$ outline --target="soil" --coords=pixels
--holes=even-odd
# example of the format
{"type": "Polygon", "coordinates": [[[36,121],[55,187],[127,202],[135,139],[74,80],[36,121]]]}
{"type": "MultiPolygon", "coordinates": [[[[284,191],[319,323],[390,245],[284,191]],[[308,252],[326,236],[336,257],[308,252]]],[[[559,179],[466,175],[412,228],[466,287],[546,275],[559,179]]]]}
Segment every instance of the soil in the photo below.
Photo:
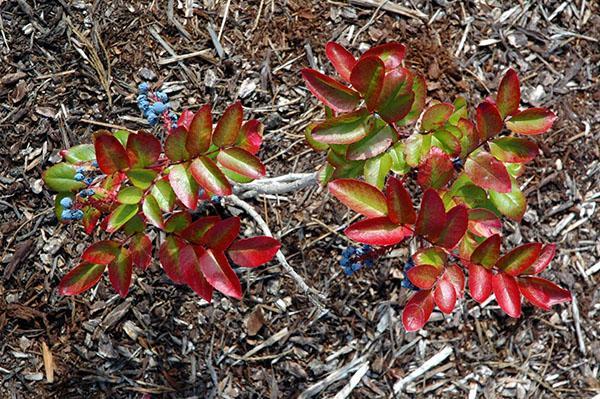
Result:
{"type": "MultiPolygon", "coordinates": [[[[401,397],[532,397],[585,398],[600,394],[600,291],[598,287],[600,252],[598,205],[600,200],[599,67],[600,14],[597,2],[507,2],[405,1],[403,6],[426,14],[424,20],[389,11],[394,4],[374,1],[165,1],[161,2],[0,0],[0,233],[2,276],[0,283],[0,398],[116,398],[163,397],[289,398],[311,388],[316,398],[337,396],[362,363],[369,368],[347,397],[359,398],[392,397],[394,384],[449,345],[452,355],[407,386],[401,397]],[[545,312],[526,306],[520,319],[510,319],[493,302],[481,308],[468,296],[450,317],[436,313],[423,331],[406,333],[398,320],[407,294],[400,286],[401,267],[408,249],[350,277],[344,276],[337,260],[348,242],[336,231],[351,218],[346,209],[317,187],[275,199],[259,198],[251,201],[281,239],[289,262],[308,284],[323,295],[327,312],[321,312],[277,263],[240,274],[246,294],[240,302],[219,295],[209,305],[187,289],[170,283],[157,264],[137,275],[127,299],[120,299],[105,281],[86,294],[75,297],[57,296],[59,278],[75,265],[88,240],[79,226],[58,224],[52,209],[52,195],[41,186],[41,172],[56,160],[59,149],[90,141],[92,132],[106,125],[148,129],[135,106],[136,85],[145,79],[167,90],[177,111],[211,102],[218,113],[235,98],[241,98],[248,116],[260,118],[268,128],[261,154],[270,175],[314,171],[323,161],[323,154],[311,152],[303,140],[303,128],[323,112],[301,83],[299,69],[311,65],[332,73],[322,50],[328,40],[340,41],[356,53],[381,42],[399,41],[408,45],[407,65],[426,74],[430,97],[448,101],[463,93],[474,105],[494,90],[503,70],[512,65],[522,78],[524,105],[551,107],[560,117],[552,132],[535,138],[544,153],[529,165],[521,180],[530,204],[522,225],[506,222],[506,247],[529,241],[557,242],[559,252],[545,276],[570,289],[577,301],[545,312]],[[209,55],[165,63],[172,55],[157,37],[179,55],[206,49],[209,55]],[[208,30],[220,35],[221,58],[208,30]],[[330,376],[345,366],[350,369],[336,380],[330,376]],[[48,381],[47,369],[52,354],[53,382],[48,381]]],[[[255,227],[245,218],[247,230],[255,227]]]]}

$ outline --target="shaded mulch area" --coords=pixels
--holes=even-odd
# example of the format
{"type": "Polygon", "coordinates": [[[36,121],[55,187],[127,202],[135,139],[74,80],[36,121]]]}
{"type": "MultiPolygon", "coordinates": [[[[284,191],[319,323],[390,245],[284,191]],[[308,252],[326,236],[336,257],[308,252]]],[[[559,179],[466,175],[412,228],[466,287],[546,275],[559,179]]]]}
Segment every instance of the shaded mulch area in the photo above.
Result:
{"type": "MultiPolygon", "coordinates": [[[[600,180],[598,6],[593,2],[540,2],[517,5],[411,1],[403,5],[423,12],[424,18],[402,15],[392,4],[373,1],[328,2],[276,1],[107,2],[0,0],[0,237],[3,278],[0,283],[0,397],[155,397],[295,397],[307,389],[320,397],[334,397],[361,367],[368,368],[350,397],[390,397],[394,383],[449,346],[451,355],[407,386],[403,395],[423,397],[592,397],[600,391],[597,366],[600,361],[599,219],[600,180]],[[326,313],[319,310],[277,264],[241,273],[246,296],[239,302],[218,295],[210,306],[187,289],[173,285],[156,265],[136,276],[128,298],[120,299],[105,281],[90,292],[74,298],[57,297],[56,286],[87,245],[81,228],[58,224],[52,210],[52,195],[42,188],[41,171],[57,160],[58,149],[88,140],[102,124],[147,129],[135,106],[136,83],[148,79],[167,90],[176,110],[213,102],[218,113],[235,98],[241,98],[248,116],[261,118],[268,130],[261,154],[271,176],[315,170],[324,157],[309,150],[303,140],[303,128],[322,111],[301,83],[298,70],[310,64],[332,73],[322,50],[326,40],[339,40],[357,53],[377,43],[396,40],[408,44],[407,66],[426,73],[430,97],[446,101],[464,93],[472,105],[494,91],[503,70],[512,65],[522,77],[524,104],[551,107],[561,118],[551,133],[535,138],[543,151],[521,179],[530,204],[522,226],[506,223],[506,248],[524,241],[558,242],[559,252],[546,276],[572,290],[577,302],[544,312],[525,306],[522,319],[508,319],[493,302],[481,307],[467,297],[449,318],[436,313],[424,331],[406,334],[398,320],[407,294],[400,288],[401,266],[407,250],[351,277],[344,277],[336,260],[347,243],[336,231],[351,218],[345,209],[316,187],[278,198],[257,198],[252,202],[282,239],[287,259],[306,282],[325,296],[326,313]],[[43,353],[53,353],[54,382],[48,383],[43,353]],[[225,54],[220,58],[209,30],[217,36],[225,54]],[[172,60],[173,56],[208,50],[200,56],[172,60]]],[[[256,229],[249,218],[244,228],[256,229]]]]}

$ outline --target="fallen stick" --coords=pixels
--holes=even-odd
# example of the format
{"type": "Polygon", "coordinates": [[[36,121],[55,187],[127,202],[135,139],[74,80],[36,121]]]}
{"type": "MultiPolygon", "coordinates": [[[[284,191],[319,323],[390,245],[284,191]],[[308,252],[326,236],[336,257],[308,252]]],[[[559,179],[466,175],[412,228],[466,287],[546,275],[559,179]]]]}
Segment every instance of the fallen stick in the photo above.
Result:
{"type": "Polygon", "coordinates": [[[344,399],[348,397],[352,391],[358,384],[364,375],[368,372],[369,368],[369,362],[367,361],[361,365],[351,378],[348,384],[340,391],[334,396],[334,399],[344,399]]]}
{"type": "Polygon", "coordinates": [[[285,175],[282,176],[257,180],[253,182],[245,184],[241,184],[234,187],[234,193],[244,198],[254,197],[258,194],[267,194],[274,195],[297,191],[303,188],[317,184],[316,173],[299,173],[295,174],[285,175]]]}
{"type": "Polygon", "coordinates": [[[408,375],[394,384],[394,393],[397,394],[401,392],[407,385],[418,378],[429,370],[436,366],[450,356],[453,351],[450,346],[445,346],[442,350],[422,364],[421,366],[416,369],[408,375]]]}
{"type": "MultiPolygon", "coordinates": [[[[420,20],[426,20],[429,18],[428,15],[418,10],[411,9],[394,3],[387,2],[380,7],[386,11],[409,17],[414,18],[420,20]]],[[[350,3],[365,7],[376,7],[380,6],[381,2],[380,0],[350,0],[350,3]]]]}
{"type": "Polygon", "coordinates": [[[581,329],[580,322],[580,318],[577,300],[575,295],[572,295],[572,303],[571,301],[572,306],[573,316],[575,327],[578,344],[580,352],[584,355],[586,354],[586,348],[584,338],[581,329]]]}
{"type": "Polygon", "coordinates": [[[190,58],[199,57],[208,62],[213,64],[217,64],[217,60],[211,56],[212,50],[208,49],[203,49],[205,50],[201,50],[185,54],[173,56],[165,58],[159,59],[158,64],[161,65],[166,65],[184,60],[190,58]]]}
{"type": "Polygon", "coordinates": [[[367,356],[365,355],[360,357],[356,358],[346,365],[328,375],[326,378],[312,385],[299,395],[297,399],[305,399],[310,398],[316,395],[324,389],[333,383],[343,378],[348,374],[365,363],[367,356]]]}

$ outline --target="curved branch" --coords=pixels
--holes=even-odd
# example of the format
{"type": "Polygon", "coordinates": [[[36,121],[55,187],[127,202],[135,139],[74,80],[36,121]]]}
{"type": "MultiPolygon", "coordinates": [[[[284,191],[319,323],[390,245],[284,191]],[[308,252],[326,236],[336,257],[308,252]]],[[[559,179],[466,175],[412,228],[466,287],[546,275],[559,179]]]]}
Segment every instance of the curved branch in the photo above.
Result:
{"type": "Polygon", "coordinates": [[[253,197],[258,194],[268,194],[272,195],[288,193],[297,191],[306,187],[312,186],[318,184],[316,171],[311,173],[299,173],[284,175],[272,178],[267,178],[254,181],[250,183],[236,185],[233,190],[235,194],[245,198],[253,197]]]}

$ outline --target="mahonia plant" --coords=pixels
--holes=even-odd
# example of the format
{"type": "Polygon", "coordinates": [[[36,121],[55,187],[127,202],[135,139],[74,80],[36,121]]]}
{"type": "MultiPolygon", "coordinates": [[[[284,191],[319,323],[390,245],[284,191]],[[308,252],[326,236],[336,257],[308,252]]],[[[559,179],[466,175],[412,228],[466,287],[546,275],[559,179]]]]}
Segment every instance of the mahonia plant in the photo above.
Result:
{"type": "Polygon", "coordinates": [[[204,105],[196,113],[186,110],[177,118],[172,111],[163,92],[148,93],[148,84],[141,84],[138,104],[152,125],[162,119],[168,134],[163,144],[152,134],[142,131],[136,133],[120,130],[113,133],[102,129],[93,135],[93,144],[81,144],[61,152],[65,162],[58,163],[46,170],[43,177],[47,186],[58,193],[55,200],[56,216],[63,222],[80,220],[86,233],[102,239],[89,246],[82,254],[81,263],[64,276],[59,285],[59,293],[65,295],[78,294],[96,285],[107,266],[109,280],[120,296],[126,296],[130,287],[133,267],[145,270],[152,261],[153,245],[163,235],[158,251],[158,258],[166,274],[174,283],[187,285],[200,296],[210,302],[215,289],[230,297],[241,298],[242,290],[240,282],[230,263],[243,267],[257,267],[271,260],[280,248],[279,241],[267,236],[239,239],[240,218],[207,214],[217,197],[233,194],[231,181],[243,183],[265,176],[265,167],[256,156],[262,142],[263,125],[256,120],[243,121],[243,110],[240,101],[229,106],[213,129],[211,105],[204,105]],[[161,232],[154,241],[148,233],[152,228],[161,232]]]}
{"type": "Polygon", "coordinates": [[[520,222],[526,208],[526,200],[516,180],[523,172],[524,164],[537,157],[538,148],[535,142],[525,136],[542,134],[552,128],[556,115],[546,108],[520,109],[519,80],[514,70],[509,69],[502,79],[495,98],[488,97],[476,107],[474,120],[470,119],[466,99],[459,96],[453,103],[426,101],[426,83],[422,74],[408,70],[403,65],[406,47],[398,43],[388,43],[369,49],[357,59],[341,45],[331,42],[326,45],[326,55],[343,81],[336,80],[313,69],[302,69],[302,76],[308,88],[325,106],[326,119],[309,125],[305,133],[306,140],[315,150],[327,152],[326,163],[320,170],[319,179],[338,200],[365,218],[350,225],[344,232],[351,240],[374,247],[356,259],[352,258],[355,249],[342,255],[342,265],[348,275],[357,270],[365,260],[387,253],[409,238],[416,239],[420,247],[405,264],[406,287],[416,290],[404,307],[402,318],[406,331],[416,331],[426,324],[435,305],[445,314],[451,313],[465,291],[467,269],[469,294],[479,303],[486,301],[493,292],[501,309],[513,318],[521,315],[521,295],[534,305],[543,309],[571,299],[570,293],[551,282],[538,276],[549,264],[555,253],[555,244],[528,243],[517,247],[501,255],[501,216],[520,222]],[[416,212],[408,185],[414,180],[422,192],[420,209],[416,212]]]}

